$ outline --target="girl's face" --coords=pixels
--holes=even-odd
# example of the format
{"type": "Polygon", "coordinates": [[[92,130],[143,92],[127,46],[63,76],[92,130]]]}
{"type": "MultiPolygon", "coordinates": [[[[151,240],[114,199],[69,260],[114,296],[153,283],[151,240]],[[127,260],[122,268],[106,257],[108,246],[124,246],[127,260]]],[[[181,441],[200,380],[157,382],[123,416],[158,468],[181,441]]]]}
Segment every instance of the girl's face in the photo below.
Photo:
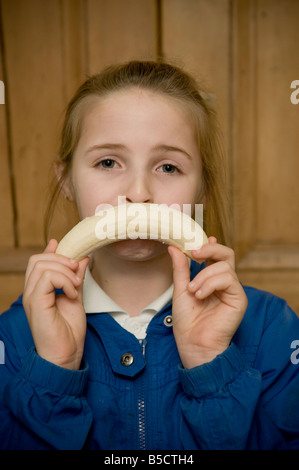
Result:
{"type": "MultiPolygon", "coordinates": [[[[127,202],[143,203],[192,204],[196,202],[201,189],[201,167],[200,154],[196,138],[195,126],[183,105],[171,98],[146,90],[133,88],[128,90],[114,92],[103,98],[97,98],[89,104],[83,120],[81,134],[74,156],[68,185],[77,206],[81,218],[94,215],[97,206],[103,203],[117,205],[119,196],[125,196],[127,202]]],[[[166,249],[161,243],[139,240],[130,240],[108,245],[110,250],[123,250],[127,247],[146,246],[146,251],[166,249]]]]}

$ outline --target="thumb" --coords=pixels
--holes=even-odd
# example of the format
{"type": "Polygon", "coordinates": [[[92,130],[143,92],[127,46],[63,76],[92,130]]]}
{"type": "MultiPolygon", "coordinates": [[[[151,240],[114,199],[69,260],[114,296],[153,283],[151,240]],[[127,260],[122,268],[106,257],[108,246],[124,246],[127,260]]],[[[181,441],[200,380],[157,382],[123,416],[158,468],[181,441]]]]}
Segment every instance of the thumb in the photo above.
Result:
{"type": "MultiPolygon", "coordinates": [[[[88,257],[86,257],[79,262],[79,266],[76,273],[77,276],[84,281],[85,272],[87,267],[90,260],[90,258],[88,257]]],[[[83,297],[83,282],[82,282],[78,289],[79,299],[82,303],[83,297]]]]}
{"type": "Polygon", "coordinates": [[[174,290],[177,295],[181,293],[186,290],[187,286],[190,281],[190,270],[188,261],[187,256],[183,253],[177,248],[172,246],[168,246],[168,251],[172,259],[173,271],[174,290]]]}
{"type": "Polygon", "coordinates": [[[51,239],[48,244],[44,251],[44,253],[55,253],[57,248],[58,244],[57,240],[53,239],[51,239]]]}

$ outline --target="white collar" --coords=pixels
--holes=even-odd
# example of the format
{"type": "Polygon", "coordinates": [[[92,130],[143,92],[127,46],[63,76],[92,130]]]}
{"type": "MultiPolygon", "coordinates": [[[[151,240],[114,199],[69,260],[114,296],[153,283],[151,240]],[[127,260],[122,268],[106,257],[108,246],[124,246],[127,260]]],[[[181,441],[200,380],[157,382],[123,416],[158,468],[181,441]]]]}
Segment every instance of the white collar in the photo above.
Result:
{"type": "Polygon", "coordinates": [[[147,326],[154,315],[159,311],[171,300],[173,292],[173,284],[160,296],[143,309],[138,317],[130,317],[128,313],[111,299],[96,282],[92,276],[89,267],[87,267],[83,287],[83,302],[85,311],[90,314],[95,313],[109,313],[119,324],[132,333],[136,335],[139,339],[144,337],[147,326]]]}

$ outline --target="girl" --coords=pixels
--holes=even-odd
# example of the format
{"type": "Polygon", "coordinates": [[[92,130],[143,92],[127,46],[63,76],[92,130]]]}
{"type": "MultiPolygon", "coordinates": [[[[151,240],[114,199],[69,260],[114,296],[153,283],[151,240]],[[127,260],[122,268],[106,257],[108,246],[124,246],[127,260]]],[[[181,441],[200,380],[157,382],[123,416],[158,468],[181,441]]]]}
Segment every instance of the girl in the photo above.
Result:
{"type": "Polygon", "coordinates": [[[27,266],[24,294],[0,319],[0,338],[5,346],[5,364],[0,366],[1,448],[51,449],[299,449],[299,413],[297,403],[299,384],[298,366],[291,361],[291,342],[299,338],[299,320],[283,300],[252,288],[242,287],[235,273],[233,251],[226,246],[226,225],[221,156],[216,119],[205,94],[198,89],[194,80],[178,68],[165,63],[145,62],[130,62],[104,70],[84,83],[69,104],[63,129],[59,160],[56,164],[59,191],[76,203],[80,219],[92,215],[100,203],[116,205],[119,197],[125,195],[128,202],[205,204],[205,230],[210,234],[209,243],[193,253],[198,262],[190,262],[178,249],[150,240],[124,240],[97,250],[92,257],[78,262],[56,254],[57,240],[50,240],[44,252],[31,258],[27,266]]]}

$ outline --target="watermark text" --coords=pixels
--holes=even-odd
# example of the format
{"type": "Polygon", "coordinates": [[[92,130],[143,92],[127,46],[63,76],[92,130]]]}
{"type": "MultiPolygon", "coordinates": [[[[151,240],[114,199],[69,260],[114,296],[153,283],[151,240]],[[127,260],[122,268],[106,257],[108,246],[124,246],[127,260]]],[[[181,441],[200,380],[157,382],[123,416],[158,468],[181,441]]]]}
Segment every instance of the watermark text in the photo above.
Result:
{"type": "Polygon", "coordinates": [[[3,341],[0,341],[0,364],[5,364],[5,346],[3,341]]]}
{"type": "Polygon", "coordinates": [[[297,105],[299,102],[299,80],[295,80],[291,82],[291,84],[290,88],[295,90],[291,93],[290,98],[292,104],[297,105]]]}
{"type": "Polygon", "coordinates": [[[5,89],[4,82],[0,80],[0,104],[5,104],[5,89]]]}
{"type": "Polygon", "coordinates": [[[291,349],[295,349],[294,350],[291,355],[290,359],[292,363],[292,364],[296,365],[299,364],[299,340],[293,340],[290,346],[291,349]]]}
{"type": "Polygon", "coordinates": [[[100,216],[95,228],[95,234],[98,240],[110,239],[112,240],[133,239],[147,239],[164,241],[171,240],[180,240],[184,242],[184,250],[191,250],[200,247],[203,243],[203,208],[203,204],[173,204],[169,205],[165,204],[126,204],[126,196],[118,196],[118,200],[117,211],[110,211],[116,208],[109,204],[101,204],[96,208],[95,215],[100,216]]]}

